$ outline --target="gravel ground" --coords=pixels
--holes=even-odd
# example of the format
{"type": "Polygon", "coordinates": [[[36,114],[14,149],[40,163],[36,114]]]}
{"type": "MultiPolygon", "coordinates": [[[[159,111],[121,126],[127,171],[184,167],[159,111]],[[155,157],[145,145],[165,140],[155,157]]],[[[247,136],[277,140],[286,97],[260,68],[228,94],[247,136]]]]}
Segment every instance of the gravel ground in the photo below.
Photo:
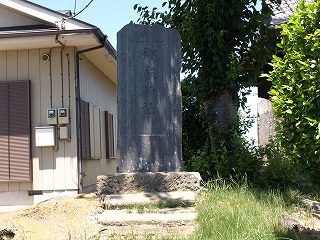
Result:
{"type": "Polygon", "coordinates": [[[305,205],[310,206],[310,208],[307,212],[305,208],[298,209],[295,213],[288,215],[283,216],[282,223],[288,227],[291,231],[292,235],[296,237],[296,239],[307,240],[320,240],[320,203],[311,200],[305,199],[303,201],[305,205]]]}

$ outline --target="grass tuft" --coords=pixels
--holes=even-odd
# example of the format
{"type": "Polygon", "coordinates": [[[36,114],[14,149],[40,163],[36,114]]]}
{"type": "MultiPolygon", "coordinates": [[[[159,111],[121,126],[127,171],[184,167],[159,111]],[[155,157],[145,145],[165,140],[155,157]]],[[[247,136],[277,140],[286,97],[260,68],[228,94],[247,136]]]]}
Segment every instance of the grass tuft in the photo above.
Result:
{"type": "Polygon", "coordinates": [[[222,179],[218,179],[208,183],[206,187],[207,191],[200,195],[197,202],[198,216],[198,227],[195,234],[191,239],[205,239],[218,240],[225,239],[236,240],[248,239],[252,240],[257,239],[271,240],[278,239],[286,239],[287,234],[287,229],[280,225],[279,221],[285,210],[285,202],[281,193],[276,191],[269,191],[267,192],[255,190],[249,187],[245,180],[240,183],[233,182],[227,183],[222,179]]]}

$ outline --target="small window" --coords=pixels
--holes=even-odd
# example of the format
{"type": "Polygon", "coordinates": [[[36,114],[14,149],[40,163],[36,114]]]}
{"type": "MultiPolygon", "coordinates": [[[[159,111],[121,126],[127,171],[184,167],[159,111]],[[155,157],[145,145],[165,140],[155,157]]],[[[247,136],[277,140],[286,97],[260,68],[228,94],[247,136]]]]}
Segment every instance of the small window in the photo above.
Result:
{"type": "Polygon", "coordinates": [[[91,159],[100,159],[102,158],[101,145],[101,118],[100,109],[90,105],[89,107],[90,117],[90,127],[91,155],[91,159]]]}
{"type": "Polygon", "coordinates": [[[89,159],[91,158],[91,154],[90,135],[90,120],[89,103],[84,101],[85,100],[80,100],[80,109],[81,115],[80,113],[81,121],[80,127],[81,131],[81,151],[82,159],[89,159]]]}
{"type": "Polygon", "coordinates": [[[105,125],[106,133],[106,157],[109,158],[116,158],[116,141],[117,143],[116,134],[116,120],[115,116],[111,114],[106,111],[105,113],[105,117],[106,127],[105,125]]]}
{"type": "Polygon", "coordinates": [[[81,113],[81,143],[82,159],[102,159],[101,144],[101,118],[100,109],[97,108],[91,105],[87,102],[82,99],[80,103],[81,113]]]}

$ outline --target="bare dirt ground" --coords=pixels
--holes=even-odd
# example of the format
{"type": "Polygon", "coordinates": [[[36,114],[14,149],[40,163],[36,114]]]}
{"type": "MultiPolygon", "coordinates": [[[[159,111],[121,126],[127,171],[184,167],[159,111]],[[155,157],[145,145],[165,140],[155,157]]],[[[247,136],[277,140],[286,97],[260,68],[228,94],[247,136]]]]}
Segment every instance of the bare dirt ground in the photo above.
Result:
{"type": "Polygon", "coordinates": [[[6,229],[11,230],[15,233],[14,239],[25,240],[41,240],[46,239],[50,240],[71,239],[88,239],[96,234],[101,228],[95,219],[94,215],[103,210],[100,207],[100,203],[94,194],[89,194],[85,195],[80,195],[55,198],[45,202],[28,207],[18,211],[0,214],[0,230],[6,229]]]}
{"type": "MultiPolygon", "coordinates": [[[[155,239],[151,237],[157,237],[166,234],[171,234],[171,236],[180,236],[192,234],[192,230],[195,228],[196,222],[191,222],[181,223],[179,227],[175,222],[173,227],[170,223],[164,224],[155,223],[153,224],[135,223],[129,224],[121,223],[105,226],[98,223],[95,216],[103,211],[95,193],[72,196],[60,197],[38,204],[34,205],[18,211],[0,214],[0,240],[2,240],[1,233],[9,232],[13,231],[15,235],[13,239],[26,240],[86,240],[109,239],[155,239]],[[133,234],[134,232],[141,236],[136,238],[133,234]]],[[[297,239],[320,239],[320,209],[315,209],[309,213],[302,209],[290,215],[285,216],[285,223],[291,230],[297,239]]]]}
{"type": "Polygon", "coordinates": [[[195,228],[195,221],[176,223],[161,223],[157,222],[151,223],[136,222],[126,223],[122,222],[105,225],[99,224],[96,216],[105,210],[101,207],[100,202],[94,193],[72,196],[60,197],[13,212],[4,213],[0,214],[0,240],[2,240],[1,235],[1,231],[10,233],[12,231],[15,235],[13,239],[26,240],[87,240],[110,239],[154,239],[154,237],[165,236],[169,234],[172,236],[185,236],[192,233],[195,228]]]}

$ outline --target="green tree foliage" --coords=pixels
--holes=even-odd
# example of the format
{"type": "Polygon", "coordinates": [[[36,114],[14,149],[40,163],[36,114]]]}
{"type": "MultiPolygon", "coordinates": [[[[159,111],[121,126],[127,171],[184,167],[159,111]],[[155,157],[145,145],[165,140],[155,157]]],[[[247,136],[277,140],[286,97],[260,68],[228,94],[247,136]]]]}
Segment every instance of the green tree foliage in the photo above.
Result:
{"type": "Polygon", "coordinates": [[[203,107],[201,103],[194,95],[191,83],[192,81],[191,77],[187,77],[181,81],[182,103],[182,116],[183,120],[182,125],[182,149],[184,170],[190,171],[194,170],[192,166],[192,158],[196,153],[200,149],[201,149],[209,137],[208,131],[208,127],[204,118],[204,111],[203,107]]]}
{"type": "Polygon", "coordinates": [[[300,166],[300,170],[311,180],[318,183],[320,179],[320,78],[320,2],[317,1],[313,4],[306,4],[304,1],[299,4],[296,12],[290,19],[288,23],[280,26],[282,40],[278,45],[282,52],[283,57],[274,56],[272,62],[273,70],[269,75],[269,80],[272,81],[273,87],[270,92],[275,110],[275,113],[279,120],[277,127],[279,144],[286,150],[287,156],[300,166]]]}
{"type": "Polygon", "coordinates": [[[264,0],[262,2],[262,8],[259,12],[257,9],[257,0],[232,0],[228,1],[222,0],[168,0],[162,4],[168,7],[168,11],[160,12],[155,8],[151,10],[138,4],[134,7],[140,14],[139,22],[145,24],[163,24],[167,26],[175,28],[180,32],[182,40],[182,49],[183,71],[192,75],[197,75],[194,79],[197,95],[200,101],[204,102],[213,96],[218,95],[225,91],[231,91],[236,92],[240,89],[241,85],[252,85],[256,80],[260,73],[260,71],[270,56],[270,49],[273,49],[274,41],[270,42],[269,33],[270,29],[264,25],[264,17],[271,14],[270,9],[264,0]]]}
{"type": "MultiPolygon", "coordinates": [[[[238,93],[244,87],[254,85],[263,67],[271,57],[275,48],[276,40],[273,29],[268,28],[264,23],[265,16],[271,15],[271,10],[265,0],[260,1],[262,8],[258,10],[257,0],[168,0],[161,6],[166,7],[167,11],[159,11],[155,8],[151,9],[137,4],[134,7],[140,15],[139,23],[146,24],[162,24],[166,26],[176,28],[180,33],[182,41],[182,71],[188,76],[188,80],[183,82],[183,88],[189,93],[183,96],[189,97],[183,101],[189,105],[184,110],[184,117],[189,117],[194,114],[200,117],[189,119],[184,118],[184,127],[200,131],[193,133],[189,130],[184,130],[184,141],[187,139],[188,143],[184,142],[184,151],[188,148],[187,156],[191,156],[195,152],[209,150],[210,155],[217,156],[218,160],[207,159],[216,162],[209,164],[209,175],[216,172],[217,162],[225,164],[229,170],[237,166],[237,152],[239,148],[239,142],[235,143],[240,131],[237,110],[240,103],[238,93]],[[195,126],[199,121],[203,121],[201,125],[195,126]],[[203,131],[205,127],[208,131],[203,131]],[[221,149],[223,144],[223,154],[221,149]]],[[[281,0],[272,0],[268,2],[278,2],[281,0]]]]}
{"type": "Polygon", "coordinates": [[[260,184],[260,186],[267,187],[283,188],[292,187],[296,187],[301,180],[299,174],[295,165],[291,159],[287,156],[277,141],[272,140],[271,142],[264,146],[259,148],[257,154],[259,157],[265,160],[265,163],[262,171],[261,172],[263,181],[260,184]]]}

